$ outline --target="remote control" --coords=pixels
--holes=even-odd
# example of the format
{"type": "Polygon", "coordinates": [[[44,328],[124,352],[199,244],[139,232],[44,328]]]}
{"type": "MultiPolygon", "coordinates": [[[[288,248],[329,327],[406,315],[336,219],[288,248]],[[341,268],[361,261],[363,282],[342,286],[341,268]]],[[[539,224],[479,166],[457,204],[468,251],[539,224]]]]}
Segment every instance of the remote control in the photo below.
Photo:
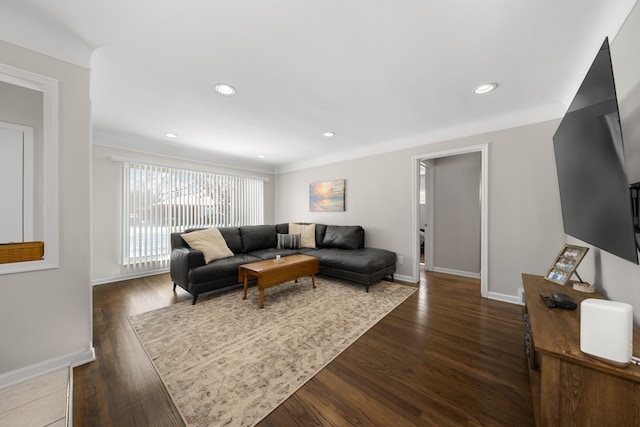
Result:
{"type": "Polygon", "coordinates": [[[540,293],[540,296],[548,307],[551,308],[555,308],[557,307],[554,301],[550,295],[545,293],[540,293]]]}

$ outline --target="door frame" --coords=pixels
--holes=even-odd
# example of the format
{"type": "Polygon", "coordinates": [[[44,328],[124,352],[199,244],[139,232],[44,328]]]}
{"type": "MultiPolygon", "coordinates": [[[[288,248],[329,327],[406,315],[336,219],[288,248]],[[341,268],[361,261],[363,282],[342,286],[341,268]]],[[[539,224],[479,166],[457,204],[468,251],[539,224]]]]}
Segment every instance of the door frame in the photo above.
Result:
{"type": "Polygon", "coordinates": [[[481,152],[481,166],[480,191],[481,213],[481,241],[480,243],[481,251],[480,255],[481,259],[480,263],[481,297],[488,298],[488,280],[489,276],[488,263],[488,168],[489,161],[488,156],[488,143],[471,146],[451,149],[412,156],[412,188],[413,192],[412,205],[412,243],[414,264],[412,270],[412,279],[415,283],[420,281],[420,252],[419,234],[415,231],[419,229],[419,197],[420,161],[452,156],[455,155],[477,152],[481,152]]]}
{"type": "MultiPolygon", "coordinates": [[[[433,249],[433,239],[431,236],[431,230],[434,229],[434,208],[433,204],[434,182],[434,165],[429,160],[421,159],[418,162],[420,168],[420,164],[424,165],[425,169],[425,178],[426,224],[424,242],[425,266],[425,270],[432,271],[434,266],[433,249]]],[[[419,228],[424,224],[418,224],[419,228]]]]}

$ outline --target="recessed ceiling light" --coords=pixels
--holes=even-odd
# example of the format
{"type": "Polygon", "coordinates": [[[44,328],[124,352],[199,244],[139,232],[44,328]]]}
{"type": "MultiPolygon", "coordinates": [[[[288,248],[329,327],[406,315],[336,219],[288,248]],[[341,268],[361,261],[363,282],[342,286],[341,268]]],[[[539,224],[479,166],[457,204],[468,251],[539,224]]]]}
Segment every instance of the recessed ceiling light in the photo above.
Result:
{"type": "Polygon", "coordinates": [[[219,83],[215,85],[215,91],[219,94],[225,96],[231,96],[235,95],[236,91],[233,87],[227,84],[221,83],[219,83]]]}
{"type": "Polygon", "coordinates": [[[332,137],[336,134],[334,132],[328,131],[329,132],[325,132],[324,131],[323,136],[330,138],[328,137],[332,137]]]}
{"type": "Polygon", "coordinates": [[[487,83],[489,84],[484,84],[477,87],[474,91],[475,94],[485,94],[490,92],[494,90],[498,87],[498,83],[487,83]]]}
{"type": "Polygon", "coordinates": [[[266,156],[262,155],[258,155],[258,158],[263,158],[266,156]]]}
{"type": "Polygon", "coordinates": [[[165,133],[165,136],[169,138],[177,138],[177,135],[173,133],[165,133]]]}

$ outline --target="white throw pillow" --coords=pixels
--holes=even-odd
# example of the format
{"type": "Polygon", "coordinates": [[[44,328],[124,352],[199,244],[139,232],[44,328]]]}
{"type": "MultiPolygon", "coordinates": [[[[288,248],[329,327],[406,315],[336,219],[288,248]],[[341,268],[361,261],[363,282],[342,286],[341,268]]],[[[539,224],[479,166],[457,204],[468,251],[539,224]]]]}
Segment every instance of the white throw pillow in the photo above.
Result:
{"type": "Polygon", "coordinates": [[[301,248],[316,248],[315,235],[315,224],[307,224],[305,225],[301,224],[289,223],[289,234],[301,234],[301,248]]]}
{"type": "Polygon", "coordinates": [[[212,228],[204,230],[200,230],[188,233],[181,234],[181,237],[188,243],[191,248],[202,251],[207,264],[213,260],[227,258],[234,255],[232,251],[229,248],[223,236],[217,228],[212,228]]]}

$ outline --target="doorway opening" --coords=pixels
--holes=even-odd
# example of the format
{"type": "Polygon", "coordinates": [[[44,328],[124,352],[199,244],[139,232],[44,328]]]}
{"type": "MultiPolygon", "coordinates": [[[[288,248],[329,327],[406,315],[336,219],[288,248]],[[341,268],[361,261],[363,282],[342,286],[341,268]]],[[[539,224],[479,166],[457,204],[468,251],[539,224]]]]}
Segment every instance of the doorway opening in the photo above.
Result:
{"type": "Polygon", "coordinates": [[[434,202],[433,198],[434,190],[434,164],[429,160],[418,160],[419,166],[419,180],[418,184],[419,188],[418,229],[420,241],[420,270],[433,271],[433,240],[432,235],[434,212],[434,202]]]}
{"type": "Polygon", "coordinates": [[[488,294],[488,194],[488,144],[479,145],[413,156],[412,160],[413,178],[413,207],[412,212],[413,242],[414,262],[412,274],[412,280],[416,282],[420,280],[420,269],[433,270],[433,262],[434,253],[432,233],[434,221],[434,204],[432,199],[434,182],[433,175],[433,160],[468,153],[480,153],[480,232],[480,269],[481,295],[486,298],[488,294]],[[424,264],[420,263],[424,252],[424,264]]]}

